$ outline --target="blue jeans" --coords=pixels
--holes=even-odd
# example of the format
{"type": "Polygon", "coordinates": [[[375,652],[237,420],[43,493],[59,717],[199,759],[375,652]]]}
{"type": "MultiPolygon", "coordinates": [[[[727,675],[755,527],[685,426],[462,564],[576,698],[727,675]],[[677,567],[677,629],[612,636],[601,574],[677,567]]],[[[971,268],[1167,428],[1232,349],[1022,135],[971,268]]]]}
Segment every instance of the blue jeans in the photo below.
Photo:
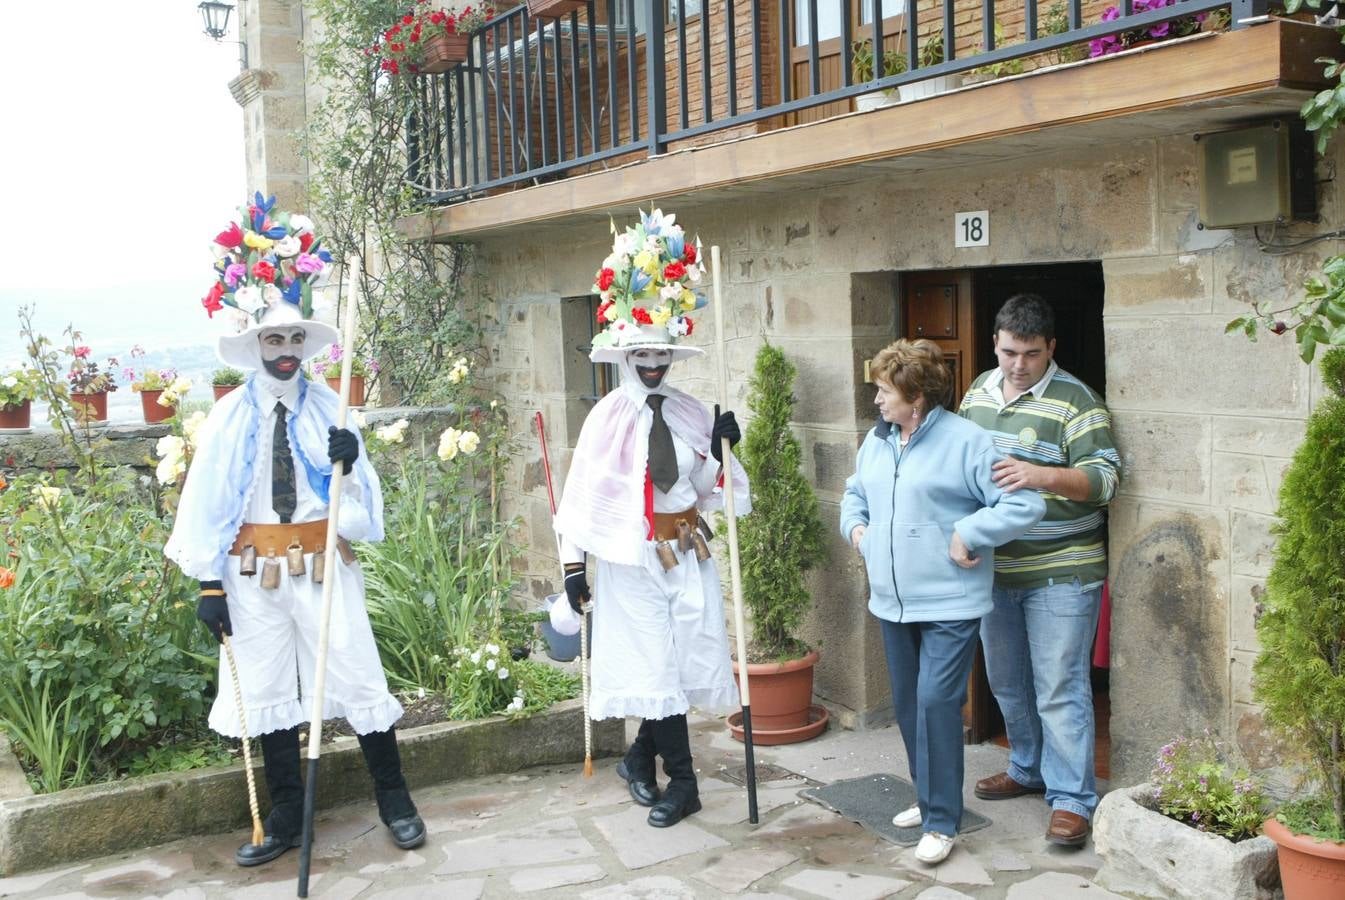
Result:
{"type": "Polygon", "coordinates": [[[1065,810],[1090,819],[1097,802],[1094,767],[1094,718],[1090,677],[1090,662],[1100,606],[1101,583],[1083,586],[1077,579],[1029,589],[994,588],[994,610],[982,619],[982,638],[988,681],[1004,717],[1011,750],[1008,775],[1026,787],[1045,788],[1046,799],[1053,809],[1065,810]]]}
{"type": "Polygon", "coordinates": [[[916,786],[924,830],[951,836],[957,835],[963,808],[963,732],[961,709],[966,700],[968,676],[973,663],[979,620],[936,622],[898,623],[881,620],[895,714],[906,750],[911,777],[916,786]]]}

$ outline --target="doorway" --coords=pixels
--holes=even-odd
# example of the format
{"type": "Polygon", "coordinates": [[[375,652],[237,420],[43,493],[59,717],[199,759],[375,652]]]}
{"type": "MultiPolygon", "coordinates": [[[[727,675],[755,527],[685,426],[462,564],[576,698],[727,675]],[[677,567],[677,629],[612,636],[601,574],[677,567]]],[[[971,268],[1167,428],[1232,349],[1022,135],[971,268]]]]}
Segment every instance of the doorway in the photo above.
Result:
{"type": "MultiPolygon", "coordinates": [[[[1103,320],[1104,281],[1100,262],[1085,262],[903,273],[900,280],[897,322],[901,335],[910,339],[927,338],[939,345],[953,374],[954,392],[950,405],[954,410],[978,374],[996,366],[992,328],[996,314],[1007,300],[1018,293],[1037,293],[1051,305],[1056,317],[1057,345],[1054,357],[1060,367],[1074,374],[1105,398],[1106,378],[1103,320]]],[[[963,715],[967,743],[990,741],[1006,745],[1003,721],[985,676],[983,658],[979,646],[963,715]]],[[[1099,777],[1109,776],[1109,687],[1106,667],[1093,667],[1094,704],[1097,735],[1096,766],[1099,777]]],[[[1104,652],[1109,637],[1104,617],[1096,642],[1104,652]]],[[[1095,653],[1095,661],[1106,662],[1106,652],[1095,653]]]]}

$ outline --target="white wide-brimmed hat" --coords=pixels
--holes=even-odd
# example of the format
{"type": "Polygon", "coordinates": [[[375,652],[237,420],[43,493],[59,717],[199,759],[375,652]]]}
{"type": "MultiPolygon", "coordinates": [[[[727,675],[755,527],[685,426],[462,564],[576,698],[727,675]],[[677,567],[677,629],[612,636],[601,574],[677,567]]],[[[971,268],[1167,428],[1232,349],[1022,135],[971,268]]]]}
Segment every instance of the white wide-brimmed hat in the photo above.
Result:
{"type": "Polygon", "coordinates": [[[301,356],[304,361],[316,355],[329,345],[339,341],[339,333],[335,327],[315,319],[304,318],[298,305],[282,300],[264,310],[259,320],[251,316],[239,317],[235,320],[247,326],[235,334],[219,336],[217,343],[217,354],[221,361],[229,366],[244,369],[260,369],[262,365],[259,336],[267,329],[297,326],[305,328],[305,341],[301,356]]]}

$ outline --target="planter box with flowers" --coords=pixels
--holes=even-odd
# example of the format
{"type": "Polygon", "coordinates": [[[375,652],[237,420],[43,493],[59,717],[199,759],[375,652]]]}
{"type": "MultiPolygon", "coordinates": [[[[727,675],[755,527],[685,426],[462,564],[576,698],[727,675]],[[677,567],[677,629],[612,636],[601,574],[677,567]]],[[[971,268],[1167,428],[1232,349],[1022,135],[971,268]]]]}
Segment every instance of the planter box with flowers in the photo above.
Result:
{"type": "Polygon", "coordinates": [[[1138,896],[1190,900],[1267,900],[1278,895],[1279,872],[1274,841],[1257,833],[1267,801],[1259,783],[1245,771],[1231,771],[1219,758],[1218,745],[1208,737],[1173,741],[1162,749],[1151,782],[1110,792],[1102,798],[1094,817],[1094,847],[1104,863],[1095,880],[1100,886],[1138,896]]]}
{"type": "Polygon", "coordinates": [[[31,401],[36,397],[39,377],[35,369],[24,367],[9,372],[0,377],[0,433],[26,433],[30,431],[31,401]]]}
{"type": "MultiPolygon", "coordinates": [[[[1095,39],[1089,42],[1088,55],[1095,58],[1171,39],[1188,36],[1201,31],[1215,31],[1227,27],[1229,20],[1227,10],[1219,10],[1208,14],[1200,13],[1179,17],[1169,21],[1125,31],[1118,34],[1095,39]]],[[[1133,0],[1133,12],[1137,14],[1174,5],[1178,0],[1133,0]]],[[[1121,15],[1119,6],[1110,6],[1105,9],[1100,18],[1102,22],[1116,21],[1121,15]]]]}
{"type": "MultiPolygon", "coordinates": [[[[180,376],[175,369],[147,369],[137,375],[133,368],[127,367],[122,374],[131,384],[132,390],[140,394],[143,418],[146,424],[155,424],[171,418],[182,398],[192,388],[192,381],[180,376]]],[[[145,352],[137,346],[131,349],[133,359],[143,356],[145,352]]]]}
{"type": "Polygon", "coordinates": [[[107,394],[116,390],[115,378],[112,373],[118,364],[117,358],[109,357],[101,371],[98,363],[91,358],[91,347],[74,343],[81,337],[76,331],[70,334],[72,343],[65,350],[71,361],[67,377],[72,408],[80,425],[96,425],[105,424],[107,420],[107,394]]]}
{"type": "MultiPolygon", "coordinates": [[[[364,406],[366,402],[366,392],[367,380],[376,376],[380,370],[379,364],[371,357],[364,358],[353,356],[351,362],[351,385],[349,401],[350,406],[364,406]]],[[[340,344],[332,344],[325,355],[315,358],[311,365],[313,376],[325,379],[331,389],[340,393],[341,363],[343,356],[343,351],[340,344]]]]}
{"type": "Polygon", "coordinates": [[[384,32],[379,42],[368,50],[369,55],[380,57],[380,69],[394,75],[440,74],[468,59],[470,37],[494,17],[494,9],[487,3],[465,7],[457,12],[431,8],[426,0],[420,0],[416,7],[384,32]]]}

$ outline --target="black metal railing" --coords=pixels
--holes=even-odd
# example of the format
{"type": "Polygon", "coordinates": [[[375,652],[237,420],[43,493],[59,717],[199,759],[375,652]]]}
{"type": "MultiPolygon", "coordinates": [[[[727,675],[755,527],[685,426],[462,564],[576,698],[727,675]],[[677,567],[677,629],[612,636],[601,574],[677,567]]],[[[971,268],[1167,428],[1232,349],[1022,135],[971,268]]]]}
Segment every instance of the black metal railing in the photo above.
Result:
{"type": "Polygon", "coordinates": [[[469,59],[443,74],[419,78],[416,110],[407,121],[408,180],[432,205],[452,202],[510,186],[543,181],[666,152],[669,144],[723,131],[753,127],[874,92],[1020,60],[1226,10],[1235,29],[1266,13],[1268,0],[1184,0],[1153,8],[1144,0],[1115,0],[1117,17],[1085,24],[1084,11],[1103,8],[1094,0],[944,0],[940,1],[822,0],[707,0],[589,0],[579,9],[557,18],[531,16],[523,5],[499,16],[471,37],[469,59]],[[869,80],[856,81],[854,51],[863,45],[903,54],[909,70],[885,76],[880,56],[869,80]],[[837,4],[834,37],[819,39],[819,5],[837,4]],[[1009,43],[999,37],[996,15],[1015,15],[1016,40],[1009,43]],[[1064,23],[1043,32],[1042,11],[1063,6],[1064,23]],[[868,21],[856,27],[855,9],[868,21]]]}

